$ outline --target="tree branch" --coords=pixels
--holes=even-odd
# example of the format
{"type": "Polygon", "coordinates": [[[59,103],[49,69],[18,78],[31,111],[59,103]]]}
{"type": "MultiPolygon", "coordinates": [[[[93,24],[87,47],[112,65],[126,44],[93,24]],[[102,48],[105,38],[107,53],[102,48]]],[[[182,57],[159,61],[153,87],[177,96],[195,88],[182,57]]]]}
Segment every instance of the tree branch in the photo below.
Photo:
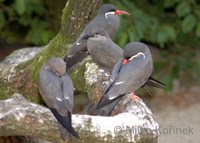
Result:
{"type": "MultiPolygon", "coordinates": [[[[94,14],[93,10],[97,9],[101,2],[101,0],[84,0],[77,3],[72,0],[68,0],[63,12],[60,32],[56,37],[50,41],[48,45],[42,48],[41,52],[36,53],[41,50],[37,49],[32,59],[26,56],[29,50],[33,52],[33,49],[21,50],[16,53],[11,57],[14,59],[6,63],[5,61],[0,64],[0,96],[2,100],[9,97],[14,93],[20,93],[27,99],[31,101],[29,102],[17,94],[9,99],[0,101],[0,136],[33,136],[55,142],[62,143],[59,133],[58,125],[54,118],[48,109],[42,106],[32,103],[31,102],[40,103],[41,99],[38,93],[37,83],[38,73],[42,64],[49,58],[53,56],[57,57],[61,57],[66,54],[67,50],[78,35],[85,23],[87,23],[94,14]]],[[[106,142],[134,142],[139,141],[148,142],[157,142],[157,138],[158,134],[157,129],[158,125],[151,112],[141,100],[137,101],[132,101],[130,95],[127,95],[114,110],[112,114],[117,116],[109,117],[104,117],[84,115],[72,115],[73,125],[80,135],[81,139],[77,141],[77,139],[73,140],[73,142],[101,142],[106,140],[106,142]],[[140,132],[134,133],[130,131],[134,127],[140,132]],[[120,132],[114,132],[115,127],[119,127],[120,132]]],[[[81,94],[87,94],[90,100],[94,102],[98,101],[109,77],[109,73],[107,73],[92,63],[90,58],[87,58],[81,63],[79,67],[74,69],[70,75],[76,88],[76,93],[81,94]]]]}
{"type": "MultiPolygon", "coordinates": [[[[91,142],[103,142],[101,141],[112,142],[116,141],[119,142],[134,142],[145,141],[149,143],[157,142],[158,132],[157,133],[158,126],[153,115],[144,103],[140,100],[136,101],[131,100],[129,95],[128,98],[124,98],[122,102],[121,102],[123,113],[110,117],[106,117],[83,115],[79,115],[77,114],[72,116],[73,125],[80,135],[80,140],[73,138],[72,142],[84,141],[91,142]]],[[[55,118],[51,113],[49,109],[43,106],[29,102],[21,95],[16,93],[10,99],[4,100],[0,100],[0,136],[30,136],[35,137],[53,142],[64,143],[60,138],[58,125],[55,118]]]]}
{"type": "Polygon", "coordinates": [[[0,64],[0,92],[1,98],[7,97],[16,92],[20,92],[29,99],[35,102],[40,103],[41,99],[38,93],[37,84],[39,70],[44,62],[51,57],[63,57],[67,53],[68,49],[75,40],[83,28],[91,19],[95,14],[97,10],[101,3],[101,0],[82,0],[80,1],[68,0],[62,14],[61,25],[60,31],[49,43],[49,44],[44,47],[41,52],[40,52],[33,58],[28,61],[10,65],[2,66],[0,64]]]}

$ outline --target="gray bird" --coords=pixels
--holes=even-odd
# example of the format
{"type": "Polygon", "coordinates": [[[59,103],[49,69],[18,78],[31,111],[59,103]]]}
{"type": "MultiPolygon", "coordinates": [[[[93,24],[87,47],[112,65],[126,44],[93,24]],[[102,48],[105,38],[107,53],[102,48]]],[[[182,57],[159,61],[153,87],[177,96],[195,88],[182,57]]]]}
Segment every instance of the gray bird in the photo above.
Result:
{"type": "Polygon", "coordinates": [[[103,96],[99,102],[97,106],[97,110],[108,105],[115,101],[115,102],[118,101],[119,102],[122,97],[127,94],[132,92],[145,85],[151,76],[153,69],[153,62],[151,54],[149,48],[144,44],[140,42],[131,42],[125,46],[123,54],[123,58],[118,60],[113,69],[112,73],[110,77],[109,83],[104,92],[103,96]]]}
{"type": "MultiPolygon", "coordinates": [[[[66,72],[66,63],[60,58],[51,58],[44,64],[40,71],[39,76],[39,91],[44,101],[60,124],[70,133],[74,136],[78,138],[78,133],[76,132],[72,126],[71,121],[71,116],[72,112],[73,104],[74,89],[72,81],[68,74],[66,72]]],[[[61,136],[64,138],[62,134],[65,134],[61,132],[61,136]]],[[[62,128],[61,131],[63,130],[62,128]]]]}
{"type": "Polygon", "coordinates": [[[87,47],[89,55],[91,56],[94,62],[102,68],[111,72],[115,64],[118,60],[119,58],[123,56],[123,50],[116,44],[112,41],[107,33],[104,29],[101,29],[97,28],[96,30],[95,28],[93,32],[92,30],[92,35],[87,41],[87,47]]]}
{"type": "Polygon", "coordinates": [[[64,60],[67,64],[69,69],[74,65],[75,65],[87,56],[87,39],[83,37],[85,37],[87,35],[91,35],[91,32],[96,28],[101,28],[107,31],[108,34],[111,39],[113,39],[117,32],[119,27],[119,19],[118,15],[128,14],[127,12],[119,10],[116,9],[113,5],[109,4],[103,4],[99,9],[96,17],[88,23],[82,32],[79,37],[71,48],[69,49],[68,53],[64,58],[64,60]]]}

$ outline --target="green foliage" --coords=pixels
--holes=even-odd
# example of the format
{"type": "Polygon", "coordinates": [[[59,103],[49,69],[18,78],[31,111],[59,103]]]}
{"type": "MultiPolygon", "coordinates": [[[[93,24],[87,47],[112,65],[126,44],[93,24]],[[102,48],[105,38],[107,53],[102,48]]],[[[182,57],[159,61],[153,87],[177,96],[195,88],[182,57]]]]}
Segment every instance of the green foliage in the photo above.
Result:
{"type": "Polygon", "coordinates": [[[180,17],[180,18],[185,16],[191,12],[191,6],[189,2],[187,1],[181,1],[175,8],[177,16],[180,17]]]}
{"type": "Polygon", "coordinates": [[[200,35],[200,21],[197,25],[196,30],[196,35],[199,39],[200,35]]]}
{"type": "Polygon", "coordinates": [[[15,0],[14,6],[16,10],[16,12],[20,15],[21,15],[25,12],[26,8],[26,0],[15,0]]]}
{"type": "Polygon", "coordinates": [[[0,9],[0,29],[2,29],[6,22],[5,17],[2,11],[0,9]]]}
{"type": "Polygon", "coordinates": [[[150,1],[146,0],[146,1],[137,0],[133,1],[129,0],[122,1],[104,0],[108,3],[113,3],[118,8],[128,11],[130,14],[130,16],[122,16],[121,21],[123,22],[123,26],[121,28],[116,41],[119,41],[119,45],[124,46],[126,42],[133,41],[144,41],[155,44],[158,44],[161,48],[166,46],[171,43],[172,44],[175,42],[182,42],[184,38],[188,36],[188,34],[193,37],[197,39],[200,37],[200,3],[197,2],[197,0],[187,0],[189,1],[181,0],[172,0],[154,1],[156,0],[150,1]]]}
{"type": "MultiPolygon", "coordinates": [[[[128,16],[120,16],[120,28],[116,38],[116,43],[123,47],[130,41],[143,41],[146,43],[150,43],[158,46],[167,53],[164,57],[166,59],[165,63],[155,64],[155,69],[159,69],[161,70],[165,68],[171,67],[171,68],[163,79],[169,90],[172,86],[172,82],[175,77],[179,78],[181,71],[193,70],[196,76],[195,78],[200,81],[199,69],[200,65],[199,62],[191,62],[191,60],[195,55],[196,48],[200,43],[200,3],[196,0],[130,0],[122,0],[118,1],[108,0],[103,1],[107,3],[112,3],[119,9],[125,10],[131,14],[128,16]]],[[[46,0],[0,0],[0,45],[3,40],[10,44],[23,41],[23,43],[34,45],[46,45],[50,39],[56,35],[52,28],[55,24],[49,23],[56,19],[51,17],[57,8],[54,8],[55,4],[46,0]],[[51,5],[52,12],[47,9],[47,5],[51,5]]],[[[61,16],[60,12],[59,16],[61,16]]]]}
{"type": "Polygon", "coordinates": [[[0,33],[1,38],[9,44],[16,43],[23,40],[23,43],[41,45],[47,44],[50,39],[54,36],[55,36],[55,32],[51,29],[50,24],[47,19],[48,19],[48,14],[45,13],[46,9],[45,10],[45,6],[41,0],[20,0],[8,1],[0,0],[0,8],[1,6],[0,15],[0,25],[1,35],[0,33]]]}
{"type": "MultiPolygon", "coordinates": [[[[108,0],[104,0],[105,3],[112,3],[118,8],[126,11],[131,14],[128,16],[120,16],[120,28],[116,38],[116,43],[123,47],[130,41],[142,41],[146,43],[150,43],[159,47],[163,49],[161,53],[165,53],[163,56],[164,61],[157,63],[159,61],[154,61],[155,68],[155,72],[163,71],[161,72],[165,73],[161,79],[166,85],[166,89],[171,90],[174,78],[179,79],[189,77],[193,79],[192,81],[196,80],[200,81],[199,62],[194,62],[194,58],[198,50],[196,47],[200,46],[200,3],[196,0],[150,0],[124,0],[118,1],[108,0]],[[197,75],[192,77],[187,75],[193,75],[191,74],[197,75]]],[[[182,82],[185,82],[185,79],[182,79],[182,82]]]]}
{"type": "Polygon", "coordinates": [[[196,19],[194,15],[192,14],[190,14],[186,16],[183,20],[181,27],[183,32],[186,33],[191,32],[194,28],[196,25],[196,19]]]}

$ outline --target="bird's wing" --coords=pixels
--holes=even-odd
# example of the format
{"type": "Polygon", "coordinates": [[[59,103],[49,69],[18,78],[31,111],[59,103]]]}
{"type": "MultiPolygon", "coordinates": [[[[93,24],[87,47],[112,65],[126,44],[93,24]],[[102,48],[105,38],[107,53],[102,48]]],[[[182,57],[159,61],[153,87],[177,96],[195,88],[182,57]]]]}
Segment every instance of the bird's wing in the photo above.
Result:
{"type": "Polygon", "coordinates": [[[42,97],[49,108],[53,108],[56,109],[57,112],[63,116],[67,114],[67,109],[64,105],[63,97],[62,82],[62,81],[59,76],[58,76],[51,71],[50,71],[47,69],[41,69],[39,76],[39,90],[42,97]]]}
{"type": "Polygon", "coordinates": [[[63,116],[57,112],[58,111],[53,108],[50,108],[51,111],[61,125],[69,132],[74,136],[77,137],[79,137],[78,133],[76,132],[72,125],[71,120],[71,112],[66,112],[68,113],[64,116],[63,116]]]}
{"type": "MultiPolygon", "coordinates": [[[[113,69],[111,74],[109,82],[104,91],[103,96],[100,100],[97,105],[97,109],[99,109],[109,104],[111,104],[115,105],[119,102],[122,96],[124,96],[124,94],[120,94],[122,95],[118,94],[117,93],[116,98],[110,99],[109,100],[109,95],[107,94],[112,87],[115,82],[116,78],[117,79],[121,69],[123,65],[122,60],[122,58],[118,60],[113,69]],[[115,102],[116,104],[112,103],[115,102]]],[[[112,109],[110,108],[110,110],[113,110],[114,109],[114,106],[110,106],[108,107],[113,107],[112,109]]],[[[103,109],[102,110],[103,112],[103,109]]]]}
{"type": "Polygon", "coordinates": [[[51,110],[51,111],[60,124],[66,129],[74,136],[78,137],[78,135],[76,131],[74,129],[71,124],[71,113],[73,102],[69,102],[68,104],[68,100],[74,100],[70,98],[68,99],[64,99],[72,94],[73,96],[73,94],[70,88],[70,81],[68,85],[68,80],[65,79],[65,76],[62,78],[55,74],[51,71],[47,69],[41,69],[39,76],[39,90],[42,97],[47,105],[51,110]],[[67,93],[69,92],[70,94],[67,93]]]}
{"type": "Polygon", "coordinates": [[[73,103],[74,89],[72,81],[68,75],[66,73],[63,77],[62,75],[62,81],[63,85],[62,83],[63,89],[62,87],[63,91],[63,99],[65,106],[68,110],[68,111],[72,112],[73,107],[73,103]]]}
{"type": "Polygon", "coordinates": [[[72,46],[68,51],[68,55],[67,53],[68,56],[74,55],[80,52],[87,51],[87,39],[83,38],[85,36],[81,36],[72,46]]]}
{"type": "Polygon", "coordinates": [[[152,67],[152,62],[145,59],[141,57],[138,57],[133,60],[122,66],[119,72],[116,76],[114,82],[111,84],[109,89],[106,94],[107,94],[110,100],[114,99],[115,98],[119,95],[129,93],[133,91],[134,90],[136,90],[143,85],[147,81],[150,76],[151,75],[153,66],[152,67]]]}
{"type": "Polygon", "coordinates": [[[87,42],[87,47],[89,52],[91,52],[91,54],[100,58],[104,58],[108,59],[111,58],[110,60],[117,59],[119,59],[117,58],[123,55],[123,50],[108,37],[106,35],[106,37],[99,35],[97,36],[99,37],[93,38],[89,38],[87,42]]]}
{"type": "Polygon", "coordinates": [[[122,58],[120,58],[116,63],[114,67],[110,76],[109,82],[105,89],[103,94],[105,95],[107,91],[108,93],[109,88],[110,88],[112,84],[112,82],[113,84],[116,79],[118,75],[123,64],[122,62],[122,58]]]}
{"type": "Polygon", "coordinates": [[[84,51],[85,52],[80,52],[71,57],[66,57],[65,60],[68,74],[70,72],[71,72],[72,69],[80,62],[85,58],[88,56],[88,52],[84,51]]]}
{"type": "Polygon", "coordinates": [[[117,75],[118,75],[120,71],[122,66],[123,66],[122,60],[124,59],[120,58],[116,63],[114,67],[110,76],[110,78],[109,82],[114,82],[117,77],[117,75]]]}
{"type": "Polygon", "coordinates": [[[66,63],[67,65],[67,70],[68,72],[72,70],[71,69],[81,61],[88,56],[87,49],[87,40],[82,38],[79,38],[72,46],[69,50],[67,54],[63,59],[66,63]]]}
{"type": "Polygon", "coordinates": [[[111,104],[113,105],[112,108],[109,109],[111,110],[115,109],[114,108],[125,94],[120,94],[122,95],[118,95],[116,98],[110,99],[109,99],[108,95],[104,95],[97,104],[97,108],[95,109],[99,109],[108,105],[111,104]]]}
{"type": "Polygon", "coordinates": [[[96,107],[100,104],[99,103],[91,104],[86,110],[86,114],[95,115],[106,116],[110,116],[113,110],[118,103],[119,103],[120,99],[119,97],[118,99],[113,101],[109,104],[105,106],[104,107],[102,103],[102,107],[104,108],[98,108],[96,107]]]}

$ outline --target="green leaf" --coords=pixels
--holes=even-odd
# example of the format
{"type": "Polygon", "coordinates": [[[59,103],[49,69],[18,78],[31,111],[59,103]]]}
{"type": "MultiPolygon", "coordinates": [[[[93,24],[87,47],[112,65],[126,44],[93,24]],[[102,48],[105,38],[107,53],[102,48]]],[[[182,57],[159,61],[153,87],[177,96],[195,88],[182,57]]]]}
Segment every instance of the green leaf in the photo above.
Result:
{"type": "Polygon", "coordinates": [[[167,8],[173,7],[176,3],[176,1],[172,0],[165,0],[164,3],[164,7],[167,8]]]}
{"type": "Polygon", "coordinates": [[[153,16],[150,20],[150,24],[148,25],[150,30],[158,30],[156,29],[160,26],[158,20],[155,18],[153,16]]]}
{"type": "Polygon", "coordinates": [[[52,31],[48,30],[44,30],[41,32],[41,36],[40,34],[41,40],[40,38],[41,42],[40,40],[41,44],[43,44],[43,45],[48,43],[50,39],[52,39],[54,35],[55,37],[55,35],[52,31]]]}
{"type": "Polygon", "coordinates": [[[194,12],[197,17],[200,18],[200,5],[198,5],[197,8],[194,9],[194,12]]]}
{"type": "Polygon", "coordinates": [[[191,12],[191,6],[189,2],[187,1],[183,1],[181,2],[180,2],[176,8],[176,13],[178,16],[179,17],[183,17],[187,15],[187,14],[191,12]]]}
{"type": "Polygon", "coordinates": [[[157,35],[157,40],[160,46],[163,47],[164,47],[164,43],[168,42],[167,41],[167,36],[165,32],[161,31],[159,31],[157,35]]]}
{"type": "Polygon", "coordinates": [[[163,27],[163,31],[166,35],[168,40],[172,40],[176,39],[176,34],[175,29],[171,26],[166,25],[166,26],[163,27]]]}
{"type": "Polygon", "coordinates": [[[2,11],[0,9],[0,28],[1,30],[4,26],[6,22],[5,17],[2,11]]]}
{"type": "Polygon", "coordinates": [[[190,14],[191,15],[186,16],[183,21],[181,27],[183,32],[186,33],[191,32],[194,28],[196,24],[196,17],[194,15],[190,14]]]}
{"type": "Polygon", "coordinates": [[[27,26],[31,24],[33,20],[31,16],[26,14],[22,15],[24,16],[19,17],[19,18],[18,22],[24,26],[27,26]]]}
{"type": "Polygon", "coordinates": [[[21,15],[25,12],[26,6],[26,0],[15,0],[15,7],[18,14],[21,15]]]}
{"type": "Polygon", "coordinates": [[[173,27],[166,25],[162,27],[158,32],[157,37],[157,41],[161,47],[164,47],[164,44],[175,39],[176,37],[176,33],[173,27]]]}
{"type": "Polygon", "coordinates": [[[197,37],[200,37],[200,23],[198,23],[196,28],[196,32],[195,33],[197,37]]]}

